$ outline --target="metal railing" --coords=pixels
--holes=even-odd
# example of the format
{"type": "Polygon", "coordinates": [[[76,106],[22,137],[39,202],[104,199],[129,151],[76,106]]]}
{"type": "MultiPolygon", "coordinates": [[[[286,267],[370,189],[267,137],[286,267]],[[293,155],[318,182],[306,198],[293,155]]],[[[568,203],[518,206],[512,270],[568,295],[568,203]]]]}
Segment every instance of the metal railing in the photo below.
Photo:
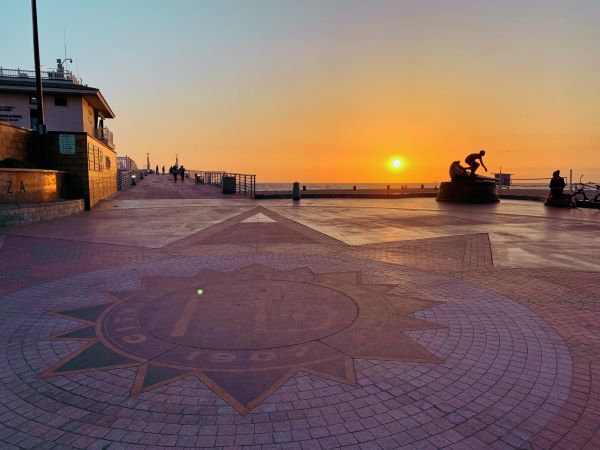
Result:
{"type": "Polygon", "coordinates": [[[105,127],[103,128],[96,128],[94,131],[95,137],[106,142],[108,146],[114,149],[113,136],[113,134],[111,130],[105,127]]]}
{"type": "MultiPolygon", "coordinates": [[[[42,79],[48,80],[65,81],[69,81],[75,84],[81,84],[81,82],[71,71],[65,70],[61,71],[57,70],[55,71],[42,71],[41,73],[42,79]]],[[[15,69],[11,69],[0,67],[0,77],[5,77],[27,79],[35,79],[35,71],[31,70],[15,69]]]]}
{"type": "Polygon", "coordinates": [[[227,176],[235,177],[236,183],[236,192],[244,195],[244,196],[248,195],[254,197],[256,190],[256,175],[248,174],[231,173],[227,173],[227,176]]]}
{"type": "Polygon", "coordinates": [[[118,170],[125,171],[137,171],[138,169],[136,164],[134,160],[133,160],[127,156],[117,156],[117,166],[118,170]]]}
{"type": "Polygon", "coordinates": [[[235,177],[236,185],[236,193],[246,196],[254,197],[256,190],[256,175],[252,174],[247,174],[233,173],[222,171],[205,171],[187,170],[191,178],[195,178],[196,174],[200,178],[202,183],[207,184],[221,188],[223,187],[223,177],[235,177]]]}

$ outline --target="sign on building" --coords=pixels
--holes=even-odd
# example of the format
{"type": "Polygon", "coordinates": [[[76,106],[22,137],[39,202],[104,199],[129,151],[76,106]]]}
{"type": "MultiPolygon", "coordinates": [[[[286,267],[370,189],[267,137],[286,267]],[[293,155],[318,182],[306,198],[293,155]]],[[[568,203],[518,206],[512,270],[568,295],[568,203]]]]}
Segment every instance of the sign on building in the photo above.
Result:
{"type": "Polygon", "coordinates": [[[75,135],[71,134],[59,134],[59,153],[62,154],[71,154],[71,155],[75,154],[75,135]]]}

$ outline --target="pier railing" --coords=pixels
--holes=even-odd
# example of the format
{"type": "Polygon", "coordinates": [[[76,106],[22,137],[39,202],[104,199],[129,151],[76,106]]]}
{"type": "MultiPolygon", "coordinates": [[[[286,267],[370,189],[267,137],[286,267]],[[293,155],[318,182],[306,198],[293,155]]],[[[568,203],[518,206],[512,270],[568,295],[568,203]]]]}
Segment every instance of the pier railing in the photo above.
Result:
{"type": "Polygon", "coordinates": [[[256,175],[252,174],[246,174],[234,173],[223,171],[202,171],[190,170],[190,177],[195,177],[197,175],[202,179],[204,183],[221,188],[223,187],[223,177],[235,177],[236,193],[246,196],[254,197],[256,190],[256,175]]]}
{"type": "Polygon", "coordinates": [[[245,195],[252,196],[253,198],[256,190],[256,175],[249,174],[229,173],[228,172],[227,176],[235,177],[236,183],[236,192],[245,195]]]}

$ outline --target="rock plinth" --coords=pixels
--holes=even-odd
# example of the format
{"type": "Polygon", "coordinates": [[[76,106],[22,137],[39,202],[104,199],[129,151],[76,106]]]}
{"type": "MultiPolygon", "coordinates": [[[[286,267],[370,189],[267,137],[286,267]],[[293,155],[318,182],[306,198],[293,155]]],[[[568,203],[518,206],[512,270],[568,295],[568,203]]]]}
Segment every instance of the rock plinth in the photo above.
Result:
{"type": "Polygon", "coordinates": [[[457,178],[449,182],[442,182],[436,200],[443,202],[466,203],[495,203],[500,201],[498,194],[496,180],[482,177],[466,177],[462,178],[457,178]]]}

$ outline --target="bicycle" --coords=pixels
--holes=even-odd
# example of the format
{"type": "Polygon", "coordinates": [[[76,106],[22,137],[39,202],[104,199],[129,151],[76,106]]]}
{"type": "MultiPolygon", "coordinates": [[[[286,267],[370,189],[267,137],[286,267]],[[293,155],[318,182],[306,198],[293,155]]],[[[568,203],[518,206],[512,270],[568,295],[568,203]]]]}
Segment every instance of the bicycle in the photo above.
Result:
{"type": "Polygon", "coordinates": [[[590,183],[580,183],[578,188],[576,188],[575,192],[570,195],[569,200],[569,205],[572,207],[577,207],[578,203],[589,202],[596,203],[600,203],[600,185],[593,185],[590,183]],[[585,189],[589,186],[595,186],[596,191],[591,195],[589,197],[585,189]]]}

